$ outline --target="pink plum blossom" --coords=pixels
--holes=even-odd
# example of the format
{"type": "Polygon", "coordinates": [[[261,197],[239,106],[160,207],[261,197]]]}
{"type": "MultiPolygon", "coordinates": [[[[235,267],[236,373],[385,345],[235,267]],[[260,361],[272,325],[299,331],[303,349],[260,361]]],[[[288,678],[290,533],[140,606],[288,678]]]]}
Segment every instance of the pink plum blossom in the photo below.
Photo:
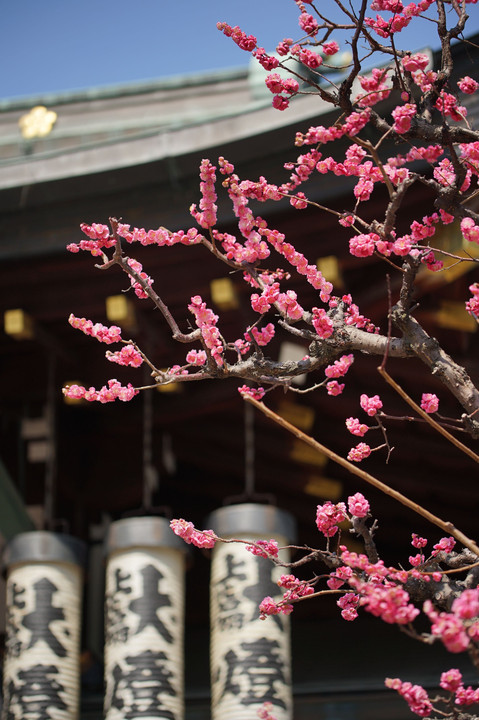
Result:
{"type": "Polygon", "coordinates": [[[453,613],[441,612],[437,612],[434,608],[430,600],[426,600],[422,608],[431,621],[431,631],[433,635],[439,637],[449,652],[456,653],[462,652],[468,648],[470,641],[463,624],[462,620],[453,613]]]}
{"type": "Polygon", "coordinates": [[[140,367],[143,363],[143,358],[140,352],[131,344],[128,344],[119,351],[115,352],[106,351],[106,356],[108,360],[124,366],[140,367]]]}
{"type": "Polygon", "coordinates": [[[354,435],[362,437],[369,429],[367,425],[360,423],[359,419],[351,417],[345,420],[346,426],[350,433],[354,435]]]}
{"type": "Polygon", "coordinates": [[[194,203],[190,208],[190,213],[196,220],[201,227],[206,229],[212,227],[216,224],[217,216],[217,205],[215,204],[217,197],[215,189],[216,174],[215,173],[216,167],[212,165],[208,159],[202,159],[200,166],[200,180],[201,178],[200,188],[202,195],[199,206],[199,211],[194,203]]]}
{"type": "Polygon", "coordinates": [[[102,404],[114,401],[118,399],[124,402],[130,401],[139,392],[129,382],[127,386],[123,386],[115,379],[110,379],[107,385],[98,390],[93,387],[87,388],[75,384],[62,389],[63,393],[66,397],[77,400],[82,399],[90,402],[95,401],[101,402],[102,404]]]}
{"type": "Polygon", "coordinates": [[[363,442],[361,442],[355,447],[350,450],[346,458],[350,461],[359,462],[366,458],[370,455],[371,451],[370,446],[363,442]]]}
{"type": "Polygon", "coordinates": [[[196,547],[203,548],[213,548],[218,538],[212,530],[208,530],[200,531],[195,529],[194,524],[181,518],[179,519],[174,519],[170,521],[170,526],[174,533],[183,539],[186,543],[195,545],[196,547]]]}
{"type": "Polygon", "coordinates": [[[479,319],[479,283],[474,283],[469,286],[469,290],[473,296],[466,302],[466,308],[467,312],[477,320],[479,319]]]}
{"type": "Polygon", "coordinates": [[[356,494],[349,497],[348,500],[348,508],[351,515],[358,518],[365,517],[368,515],[370,508],[369,503],[363,495],[359,491],[356,494]]]}
{"type": "Polygon", "coordinates": [[[479,88],[479,83],[475,80],[468,76],[466,76],[457,82],[458,86],[461,91],[466,94],[472,94],[479,88]]]}
{"type": "Polygon", "coordinates": [[[428,717],[433,710],[433,707],[426,690],[422,686],[414,685],[409,682],[403,682],[398,678],[386,678],[385,683],[386,687],[396,690],[407,702],[411,711],[421,717],[428,717]]]}
{"type": "Polygon", "coordinates": [[[344,376],[347,372],[351,366],[354,361],[354,356],[351,354],[341,356],[341,358],[325,368],[325,375],[330,378],[336,378],[344,376]]]}
{"type": "Polygon", "coordinates": [[[462,675],[458,669],[454,669],[454,668],[449,670],[442,673],[440,681],[440,687],[451,692],[456,692],[458,688],[462,685],[462,675]]]}
{"type": "Polygon", "coordinates": [[[427,413],[433,413],[437,411],[439,406],[439,400],[435,394],[429,393],[423,393],[421,400],[421,408],[427,413]]]}
{"type": "Polygon", "coordinates": [[[426,54],[422,53],[415,53],[417,54],[410,55],[403,57],[401,61],[404,69],[410,72],[414,72],[418,70],[425,70],[429,62],[429,58],[426,54]]]}
{"type": "Polygon", "coordinates": [[[335,396],[336,396],[342,393],[344,389],[345,385],[344,383],[342,384],[338,383],[337,380],[332,380],[326,384],[327,391],[328,395],[335,396]]]}
{"type": "Polygon", "coordinates": [[[334,328],[332,320],[329,317],[324,309],[322,308],[313,307],[312,309],[313,315],[312,322],[315,329],[317,333],[320,338],[326,338],[330,337],[333,333],[334,328]]]}
{"type": "Polygon", "coordinates": [[[465,589],[459,596],[455,598],[452,604],[452,612],[462,619],[471,619],[479,616],[479,588],[473,589],[465,589]]]}
{"type": "Polygon", "coordinates": [[[479,244],[479,227],[475,224],[473,218],[467,217],[462,219],[461,224],[461,231],[465,239],[470,242],[474,242],[479,244]]]}
{"type": "Polygon", "coordinates": [[[331,56],[335,54],[339,51],[339,46],[337,42],[335,41],[330,41],[328,42],[323,44],[322,49],[324,54],[328,56],[331,56]]]}
{"type": "Polygon", "coordinates": [[[341,615],[343,619],[348,621],[352,621],[356,619],[358,615],[357,608],[358,608],[360,599],[359,595],[349,592],[344,595],[337,601],[337,605],[341,608],[341,615]]]}
{"type": "Polygon", "coordinates": [[[411,122],[417,110],[416,105],[411,103],[405,103],[404,105],[398,106],[391,112],[394,120],[393,129],[399,134],[403,134],[408,132],[411,126],[411,122]]]}
{"type": "Polygon", "coordinates": [[[268,540],[270,541],[261,540],[257,540],[254,544],[246,545],[246,550],[256,556],[267,558],[277,558],[279,549],[277,541],[273,539],[268,540]]]}
{"type": "Polygon", "coordinates": [[[341,502],[335,505],[328,500],[324,505],[318,505],[316,515],[316,524],[319,531],[323,533],[327,537],[331,537],[336,534],[338,528],[338,524],[347,518],[345,504],[341,502]]]}
{"type": "Polygon", "coordinates": [[[293,605],[289,604],[284,604],[281,602],[276,602],[272,597],[268,596],[263,599],[259,606],[260,614],[260,619],[264,620],[269,615],[276,615],[280,614],[289,615],[293,610],[293,605]]]}
{"type": "Polygon", "coordinates": [[[117,326],[105,326],[100,323],[94,323],[90,320],[83,318],[79,318],[70,313],[69,322],[72,327],[80,330],[85,334],[95,338],[99,341],[108,344],[122,341],[121,332],[121,328],[117,326]]]}
{"type": "Polygon", "coordinates": [[[264,702],[262,706],[257,711],[257,715],[260,720],[277,720],[273,714],[273,704],[269,702],[264,702]]]}
{"type": "Polygon", "coordinates": [[[379,239],[378,235],[374,233],[370,233],[368,234],[360,234],[350,239],[349,243],[350,253],[357,257],[367,257],[373,255],[375,248],[375,244],[379,239]]]}
{"type": "Polygon", "coordinates": [[[436,555],[440,552],[451,553],[456,543],[455,539],[452,537],[442,537],[440,541],[433,546],[433,550],[432,555],[436,555]]]}
{"type": "Polygon", "coordinates": [[[207,359],[206,351],[193,349],[187,353],[186,358],[186,362],[193,365],[200,366],[205,364],[207,359]]]}
{"type": "Polygon", "coordinates": [[[369,397],[365,394],[360,395],[360,403],[361,407],[369,416],[373,416],[382,408],[383,404],[378,395],[376,395],[369,397]]]}
{"type": "Polygon", "coordinates": [[[419,549],[423,548],[427,545],[428,541],[426,538],[423,538],[414,533],[412,535],[412,539],[411,543],[415,548],[419,549]]]}
{"type": "Polygon", "coordinates": [[[253,399],[260,400],[264,397],[265,393],[265,389],[261,387],[255,388],[250,388],[248,385],[244,385],[238,388],[238,392],[242,395],[252,397],[253,399]]]}

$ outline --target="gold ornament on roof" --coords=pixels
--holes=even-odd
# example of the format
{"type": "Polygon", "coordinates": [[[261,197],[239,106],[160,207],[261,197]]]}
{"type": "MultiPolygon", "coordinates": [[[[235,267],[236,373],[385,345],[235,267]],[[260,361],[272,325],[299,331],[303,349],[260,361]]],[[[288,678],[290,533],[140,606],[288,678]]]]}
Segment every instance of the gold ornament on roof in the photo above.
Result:
{"type": "Polygon", "coordinates": [[[19,119],[19,125],[23,138],[28,139],[32,139],[38,137],[45,137],[50,133],[57,119],[57,113],[48,109],[44,106],[33,106],[33,108],[19,119]]]}

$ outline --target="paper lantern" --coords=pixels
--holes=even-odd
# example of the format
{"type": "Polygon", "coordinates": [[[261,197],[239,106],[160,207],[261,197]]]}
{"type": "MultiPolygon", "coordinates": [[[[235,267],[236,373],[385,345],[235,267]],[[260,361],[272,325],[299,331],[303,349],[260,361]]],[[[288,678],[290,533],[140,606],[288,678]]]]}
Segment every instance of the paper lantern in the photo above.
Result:
{"type": "Polygon", "coordinates": [[[140,517],[120,520],[110,526],[107,541],[105,636],[105,682],[106,686],[104,710],[106,720],[122,720],[126,718],[161,718],[167,720],[182,720],[184,713],[183,669],[184,601],[184,583],[185,547],[183,542],[172,532],[166,519],[157,517],[140,517]]]}
{"type": "Polygon", "coordinates": [[[85,556],[85,547],[82,542],[67,535],[40,531],[18,534],[5,548],[5,562],[7,569],[7,620],[3,688],[5,709],[9,720],[42,720],[47,717],[62,720],[75,720],[79,715],[80,638],[82,585],[82,568],[85,556]]]}
{"type": "MultiPolygon", "coordinates": [[[[210,647],[212,706],[212,720],[251,720],[264,702],[272,703],[274,716],[279,720],[292,720],[291,660],[289,618],[283,615],[272,616],[264,620],[260,620],[258,607],[265,595],[279,599],[283,596],[276,582],[284,570],[274,565],[270,561],[247,552],[243,544],[232,544],[217,543],[213,551],[210,591],[211,634],[210,647]]],[[[207,519],[206,526],[225,538],[240,538],[254,541],[275,539],[281,547],[295,539],[294,519],[287,513],[271,506],[246,503],[218,509],[207,519]]],[[[288,562],[289,552],[282,550],[280,558],[288,562]]]]}

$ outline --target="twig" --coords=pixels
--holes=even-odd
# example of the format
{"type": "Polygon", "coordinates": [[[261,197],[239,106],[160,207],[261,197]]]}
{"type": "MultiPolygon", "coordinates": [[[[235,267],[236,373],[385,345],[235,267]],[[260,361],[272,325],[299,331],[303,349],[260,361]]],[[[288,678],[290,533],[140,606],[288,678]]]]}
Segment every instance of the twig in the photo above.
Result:
{"type": "Polygon", "coordinates": [[[438,432],[443,435],[446,439],[467,455],[477,463],[479,463],[479,456],[450,433],[412,400],[408,394],[392,379],[383,366],[379,366],[378,371],[386,381],[420,416],[438,432]]]}
{"type": "Polygon", "coordinates": [[[246,401],[252,404],[265,415],[298,438],[352,473],[377,489],[396,500],[452,536],[479,557],[479,548],[474,541],[466,536],[451,523],[443,520],[416,503],[401,493],[395,490],[360,468],[307,435],[273,411],[260,402],[249,396],[243,396],[246,401]]]}

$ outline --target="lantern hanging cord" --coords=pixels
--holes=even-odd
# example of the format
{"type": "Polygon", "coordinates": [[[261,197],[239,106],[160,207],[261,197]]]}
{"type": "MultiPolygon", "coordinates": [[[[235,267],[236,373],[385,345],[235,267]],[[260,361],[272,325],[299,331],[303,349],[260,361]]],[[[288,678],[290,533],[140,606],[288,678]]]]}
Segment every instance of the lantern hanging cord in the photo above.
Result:
{"type": "Polygon", "coordinates": [[[147,511],[151,510],[152,506],[152,496],[157,484],[156,471],[152,464],[153,416],[153,390],[146,390],[143,395],[143,457],[143,496],[142,500],[143,508],[147,511]]]}
{"type": "Polygon", "coordinates": [[[244,402],[244,421],[245,443],[245,495],[248,497],[253,497],[255,493],[255,464],[254,409],[250,404],[244,402]]]}
{"type": "Polygon", "coordinates": [[[44,505],[45,519],[45,528],[50,529],[53,527],[55,512],[56,474],[57,469],[56,446],[56,421],[55,394],[57,389],[56,384],[56,359],[52,352],[48,360],[47,400],[46,405],[47,434],[48,452],[45,469],[44,505]]]}

